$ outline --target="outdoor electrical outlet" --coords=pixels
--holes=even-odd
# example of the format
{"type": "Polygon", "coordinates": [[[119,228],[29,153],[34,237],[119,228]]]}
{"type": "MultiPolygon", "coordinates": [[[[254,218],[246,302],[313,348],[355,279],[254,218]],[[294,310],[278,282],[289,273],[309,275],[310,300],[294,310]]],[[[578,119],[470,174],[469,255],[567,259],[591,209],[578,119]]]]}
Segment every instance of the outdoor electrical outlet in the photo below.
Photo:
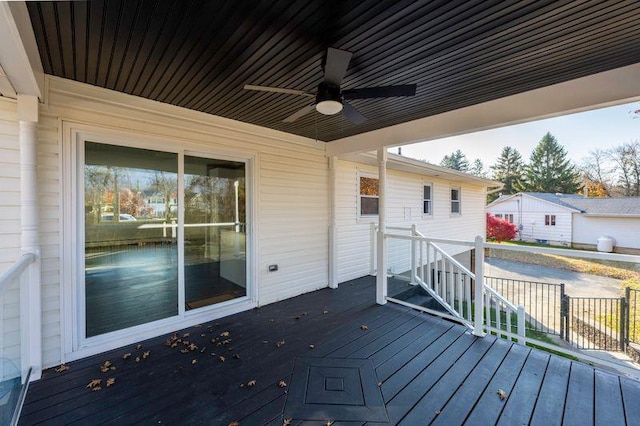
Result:
{"type": "Polygon", "coordinates": [[[278,270],[278,265],[276,264],[272,264],[274,265],[269,265],[268,267],[268,271],[270,272],[274,272],[278,270]]]}

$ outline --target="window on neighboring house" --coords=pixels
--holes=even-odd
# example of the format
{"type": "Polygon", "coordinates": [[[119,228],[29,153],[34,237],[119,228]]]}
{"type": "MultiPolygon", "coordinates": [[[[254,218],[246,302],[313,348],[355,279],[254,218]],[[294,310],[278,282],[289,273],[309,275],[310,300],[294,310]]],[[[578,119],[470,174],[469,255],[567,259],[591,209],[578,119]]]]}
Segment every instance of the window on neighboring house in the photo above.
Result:
{"type": "Polygon", "coordinates": [[[430,185],[424,185],[423,188],[423,215],[428,216],[432,215],[432,185],[428,184],[430,185]]]}
{"type": "Polygon", "coordinates": [[[461,212],[461,193],[460,188],[451,188],[451,213],[454,214],[460,214],[461,212]]]}
{"type": "Polygon", "coordinates": [[[506,214],[504,215],[505,219],[506,220],[511,223],[514,223],[514,219],[513,214],[506,214]]]}
{"type": "Polygon", "coordinates": [[[556,216],[554,215],[545,215],[545,226],[555,226],[556,224],[556,216]]]}
{"type": "Polygon", "coordinates": [[[497,213],[494,215],[497,219],[498,218],[502,219],[503,217],[503,215],[499,213],[497,213]]]}
{"type": "Polygon", "coordinates": [[[360,214],[361,215],[378,215],[378,210],[379,195],[378,188],[378,179],[364,176],[360,176],[359,181],[360,214]]]}

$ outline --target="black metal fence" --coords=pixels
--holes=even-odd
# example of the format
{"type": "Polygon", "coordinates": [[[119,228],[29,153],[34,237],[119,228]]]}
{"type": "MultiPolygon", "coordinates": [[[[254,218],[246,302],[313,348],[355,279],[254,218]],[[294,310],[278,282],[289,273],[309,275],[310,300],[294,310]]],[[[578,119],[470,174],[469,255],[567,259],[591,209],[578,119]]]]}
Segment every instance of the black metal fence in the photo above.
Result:
{"type": "Polygon", "coordinates": [[[545,283],[493,277],[485,277],[485,282],[513,304],[524,306],[527,316],[526,328],[528,332],[539,332],[551,335],[556,335],[581,349],[602,349],[612,351],[625,351],[630,342],[640,344],[640,290],[626,288],[624,297],[614,298],[580,297],[572,297],[566,294],[564,284],[545,283]]]}
{"type": "Polygon", "coordinates": [[[527,315],[526,326],[527,330],[562,336],[564,335],[561,306],[564,294],[564,284],[559,284],[536,282],[485,276],[485,283],[515,305],[524,306],[527,315]]]}

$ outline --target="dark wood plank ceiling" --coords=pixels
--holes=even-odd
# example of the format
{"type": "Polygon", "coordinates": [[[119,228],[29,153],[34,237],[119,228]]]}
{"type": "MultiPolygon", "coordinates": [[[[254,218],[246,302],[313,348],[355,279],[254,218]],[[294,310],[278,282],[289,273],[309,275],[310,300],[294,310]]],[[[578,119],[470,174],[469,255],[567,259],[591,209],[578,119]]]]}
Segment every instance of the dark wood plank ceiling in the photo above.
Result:
{"type": "Polygon", "coordinates": [[[259,1],[237,0],[146,0],[142,1],[108,0],[83,2],[27,2],[45,72],[51,74],[130,94],[325,141],[329,141],[639,62],[640,58],[640,2],[633,0],[468,0],[462,1],[356,0],[273,0],[259,1]],[[310,102],[308,98],[284,94],[243,91],[245,83],[314,91],[323,76],[321,64],[328,46],[354,52],[342,89],[371,86],[418,83],[417,95],[412,98],[367,99],[350,101],[369,119],[361,125],[350,124],[342,115],[324,116],[315,111],[292,124],[281,121],[310,102]]]}

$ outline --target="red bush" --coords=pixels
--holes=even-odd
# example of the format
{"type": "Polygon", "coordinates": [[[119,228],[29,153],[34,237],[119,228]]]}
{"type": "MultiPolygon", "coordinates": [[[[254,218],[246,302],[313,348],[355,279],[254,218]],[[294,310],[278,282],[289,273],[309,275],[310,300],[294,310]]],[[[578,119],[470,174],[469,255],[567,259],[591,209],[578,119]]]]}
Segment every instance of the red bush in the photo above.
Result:
{"type": "Polygon", "coordinates": [[[491,239],[500,242],[507,240],[511,240],[515,238],[517,234],[517,229],[516,225],[506,220],[496,217],[489,213],[487,213],[486,220],[486,236],[487,240],[491,239]]]}

